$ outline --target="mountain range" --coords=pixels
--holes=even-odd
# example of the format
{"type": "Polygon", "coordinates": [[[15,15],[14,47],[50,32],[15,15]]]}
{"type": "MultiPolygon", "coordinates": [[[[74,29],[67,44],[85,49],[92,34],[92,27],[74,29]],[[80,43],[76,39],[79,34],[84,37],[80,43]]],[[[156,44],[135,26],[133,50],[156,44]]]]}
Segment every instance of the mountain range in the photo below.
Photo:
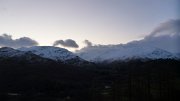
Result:
{"type": "Polygon", "coordinates": [[[89,48],[84,48],[83,50],[73,53],[63,48],[56,47],[50,46],[36,46],[27,48],[23,48],[15,49],[7,47],[0,48],[0,57],[4,59],[10,58],[21,59],[29,61],[47,61],[47,60],[65,63],[68,64],[82,64],[90,62],[99,62],[108,61],[110,62],[118,60],[124,61],[123,60],[142,59],[179,59],[180,57],[179,53],[177,54],[172,53],[165,50],[153,47],[144,47],[132,44],[127,44],[129,45],[119,45],[113,46],[113,45],[106,47],[108,46],[92,46],[89,48]]]}

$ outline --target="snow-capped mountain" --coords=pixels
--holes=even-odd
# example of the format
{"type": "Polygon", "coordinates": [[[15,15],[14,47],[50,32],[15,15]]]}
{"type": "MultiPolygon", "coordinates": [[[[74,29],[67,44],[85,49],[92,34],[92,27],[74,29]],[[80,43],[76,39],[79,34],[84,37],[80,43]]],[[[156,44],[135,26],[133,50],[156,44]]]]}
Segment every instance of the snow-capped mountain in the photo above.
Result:
{"type": "Polygon", "coordinates": [[[74,63],[76,64],[81,62],[85,62],[86,61],[82,59],[76,55],[69,51],[63,48],[56,47],[50,46],[33,46],[35,47],[25,48],[21,48],[17,50],[28,52],[32,52],[32,53],[42,57],[45,58],[51,59],[53,60],[62,62],[67,63],[71,63],[75,64],[74,63]]]}
{"type": "Polygon", "coordinates": [[[77,50],[77,55],[86,60],[94,62],[109,61],[119,60],[136,59],[171,59],[178,58],[178,56],[172,53],[165,50],[153,47],[144,46],[140,46],[137,44],[133,44],[129,43],[129,44],[112,45],[102,46],[95,46],[87,47],[78,51],[77,50]]]}

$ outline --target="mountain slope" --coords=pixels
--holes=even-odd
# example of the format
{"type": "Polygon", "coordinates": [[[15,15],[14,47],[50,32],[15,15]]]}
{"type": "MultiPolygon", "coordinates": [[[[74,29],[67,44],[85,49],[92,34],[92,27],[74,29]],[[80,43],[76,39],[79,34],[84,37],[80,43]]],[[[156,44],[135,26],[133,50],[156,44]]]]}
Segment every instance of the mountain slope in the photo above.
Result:
{"type": "Polygon", "coordinates": [[[46,58],[54,60],[60,62],[68,63],[77,64],[85,62],[86,61],[82,59],[71,52],[65,49],[57,47],[47,46],[33,46],[35,47],[25,48],[21,48],[19,49],[20,51],[31,52],[34,54],[35,54],[44,58],[46,58]]]}
{"type": "Polygon", "coordinates": [[[23,55],[25,55],[26,52],[21,52],[23,51],[16,50],[12,48],[6,47],[2,47],[4,48],[0,48],[0,57],[19,57],[23,55]]]}
{"type": "Polygon", "coordinates": [[[0,60],[3,61],[12,61],[10,60],[17,62],[22,61],[20,62],[35,63],[40,63],[49,62],[53,60],[43,58],[30,52],[27,52],[16,50],[12,48],[6,47],[2,47],[4,48],[0,48],[0,60]]]}

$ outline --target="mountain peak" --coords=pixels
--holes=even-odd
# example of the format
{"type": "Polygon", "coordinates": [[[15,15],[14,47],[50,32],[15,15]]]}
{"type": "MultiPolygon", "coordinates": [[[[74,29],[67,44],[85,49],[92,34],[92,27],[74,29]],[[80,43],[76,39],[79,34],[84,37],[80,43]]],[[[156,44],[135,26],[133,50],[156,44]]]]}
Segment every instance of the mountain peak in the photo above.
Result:
{"type": "Polygon", "coordinates": [[[19,50],[27,52],[31,52],[35,54],[44,58],[52,59],[52,60],[64,62],[64,63],[68,62],[72,61],[70,62],[75,61],[77,62],[86,61],[82,59],[73,53],[69,51],[66,49],[57,47],[49,46],[32,46],[34,47],[26,48],[20,48],[19,50]]]}

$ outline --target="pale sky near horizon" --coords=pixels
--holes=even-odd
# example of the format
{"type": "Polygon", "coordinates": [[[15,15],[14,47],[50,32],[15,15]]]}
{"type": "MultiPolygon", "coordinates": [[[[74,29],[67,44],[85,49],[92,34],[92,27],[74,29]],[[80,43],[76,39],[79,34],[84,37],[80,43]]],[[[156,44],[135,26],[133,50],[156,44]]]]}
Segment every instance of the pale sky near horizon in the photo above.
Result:
{"type": "Polygon", "coordinates": [[[179,4],[178,0],[0,0],[0,35],[4,33],[10,34],[15,38],[23,37],[24,36],[29,37],[37,41],[42,45],[52,45],[54,41],[58,40],[73,39],[82,47],[83,45],[82,41],[86,39],[96,44],[115,44],[124,43],[141,38],[145,36],[150,33],[153,29],[161,23],[166,21],[170,19],[179,19],[179,9],[179,4]]]}

